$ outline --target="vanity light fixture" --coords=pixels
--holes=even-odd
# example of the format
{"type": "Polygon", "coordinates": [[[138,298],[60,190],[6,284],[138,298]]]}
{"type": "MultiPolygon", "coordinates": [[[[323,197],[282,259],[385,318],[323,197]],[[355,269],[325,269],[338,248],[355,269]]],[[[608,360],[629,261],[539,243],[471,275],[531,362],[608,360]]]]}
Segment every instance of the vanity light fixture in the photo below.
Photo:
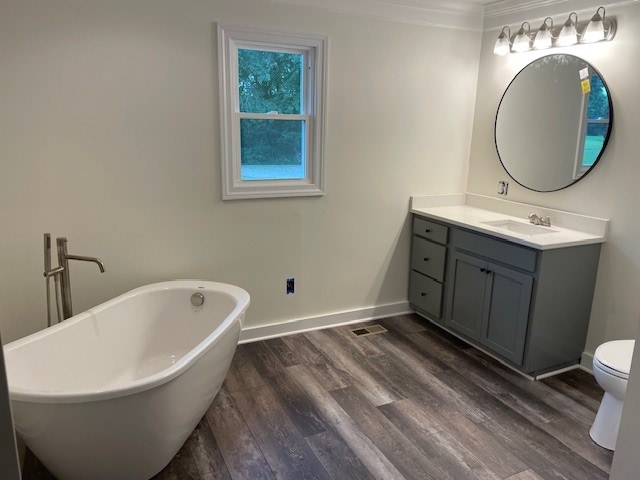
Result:
{"type": "Polygon", "coordinates": [[[562,47],[574,45],[578,43],[578,34],[576,26],[578,19],[576,12],[571,12],[567,20],[561,30],[556,41],[556,46],[562,47]],[[572,19],[572,16],[575,17],[575,20],[572,19]]]}
{"type": "Polygon", "coordinates": [[[533,48],[538,50],[556,47],[565,47],[577,44],[583,44],[594,43],[606,40],[612,40],[616,32],[616,20],[605,20],[605,7],[599,7],[589,22],[582,22],[582,32],[579,31],[578,18],[576,12],[571,12],[561,28],[554,31],[553,21],[552,17],[546,17],[533,38],[531,34],[529,22],[524,21],[511,43],[509,26],[503,27],[494,46],[494,53],[498,55],[505,55],[510,52],[520,53],[529,51],[533,48]]]}
{"type": "Polygon", "coordinates": [[[533,45],[534,49],[540,50],[550,48],[552,45],[552,35],[551,30],[553,27],[553,19],[550,17],[546,17],[536,34],[533,45]],[[547,22],[548,20],[550,23],[547,27],[547,22]]]}
{"type": "Polygon", "coordinates": [[[510,39],[511,35],[509,26],[504,26],[495,44],[494,49],[494,54],[502,56],[506,55],[510,52],[511,44],[510,39]],[[507,31],[505,34],[505,30],[507,31]]]}
{"type": "Polygon", "coordinates": [[[512,51],[519,53],[529,51],[531,48],[530,24],[524,21],[514,39],[512,47],[512,51]],[[527,27],[527,31],[525,33],[525,23],[527,27]]]}

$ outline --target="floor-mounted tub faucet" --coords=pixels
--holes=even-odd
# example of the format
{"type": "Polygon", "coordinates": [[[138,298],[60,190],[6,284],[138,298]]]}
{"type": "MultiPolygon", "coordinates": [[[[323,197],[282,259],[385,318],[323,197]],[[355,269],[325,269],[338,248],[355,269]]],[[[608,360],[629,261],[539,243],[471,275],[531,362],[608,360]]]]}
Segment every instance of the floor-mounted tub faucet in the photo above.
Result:
{"type": "Polygon", "coordinates": [[[97,264],[101,272],[105,272],[105,268],[103,263],[98,257],[93,257],[69,254],[67,251],[67,239],[64,237],[57,238],[58,267],[54,268],[51,267],[51,235],[45,232],[44,237],[44,276],[46,280],[47,314],[48,326],[52,325],[51,314],[50,283],[50,278],[53,277],[55,282],[55,296],[57,311],[58,322],[73,316],[71,296],[70,279],[69,260],[85,261],[92,262],[97,264]]]}

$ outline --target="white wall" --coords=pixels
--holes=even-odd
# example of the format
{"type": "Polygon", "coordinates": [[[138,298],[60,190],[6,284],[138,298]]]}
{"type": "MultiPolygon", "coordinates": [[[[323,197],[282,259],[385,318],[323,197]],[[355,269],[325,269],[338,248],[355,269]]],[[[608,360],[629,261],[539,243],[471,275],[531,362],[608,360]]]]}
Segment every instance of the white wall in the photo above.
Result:
{"type": "Polygon", "coordinates": [[[248,289],[253,299],[245,325],[250,327],[345,310],[407,301],[409,241],[408,204],[410,194],[459,192],[465,189],[473,116],[481,33],[415,25],[244,0],[59,0],[55,2],[1,0],[0,17],[0,241],[0,329],[6,342],[46,327],[41,233],[68,237],[70,253],[100,256],[108,271],[101,275],[94,264],[73,263],[71,278],[76,313],[142,284],[174,278],[203,278],[233,283],[248,289]],[[326,145],[327,193],[323,198],[222,202],[220,198],[220,147],[215,22],[329,34],[328,116],[326,145]],[[285,277],[296,276],[297,292],[292,297],[284,295],[285,277]]]}
{"type": "MultiPolygon", "coordinates": [[[[591,354],[600,343],[611,339],[634,338],[640,316],[640,218],[637,213],[640,202],[640,175],[638,121],[640,102],[637,79],[640,74],[640,3],[607,8],[607,16],[618,18],[618,31],[614,41],[593,45],[580,45],[563,49],[554,49],[553,53],[567,52],[583,58],[594,65],[604,77],[612,94],[614,117],[613,130],[606,151],[595,169],[578,183],[566,189],[551,193],[537,193],[523,188],[511,180],[507,199],[611,219],[609,238],[602,251],[586,349],[591,354]]],[[[515,74],[528,63],[550,51],[534,52],[499,57],[491,53],[499,30],[485,31],[482,44],[472,144],[470,157],[468,191],[496,197],[497,180],[510,180],[499,162],[493,139],[493,130],[496,110],[503,92],[515,74]]],[[[523,16],[520,21],[528,20],[536,27],[541,22],[523,16]]],[[[554,16],[557,23],[565,20],[567,15],[554,16]]],[[[589,18],[585,12],[580,18],[589,18]]],[[[539,151],[544,152],[542,144],[539,151]]]]}

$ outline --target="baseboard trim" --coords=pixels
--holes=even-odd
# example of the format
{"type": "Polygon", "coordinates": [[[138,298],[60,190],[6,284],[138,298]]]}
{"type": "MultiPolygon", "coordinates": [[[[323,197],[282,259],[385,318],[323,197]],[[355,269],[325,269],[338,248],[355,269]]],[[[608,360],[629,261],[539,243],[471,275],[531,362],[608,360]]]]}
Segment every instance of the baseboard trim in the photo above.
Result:
{"type": "Polygon", "coordinates": [[[592,374],[593,376],[593,369],[592,371],[593,363],[593,354],[587,352],[583,352],[581,357],[580,368],[592,374]]]}
{"type": "Polygon", "coordinates": [[[240,334],[239,344],[248,343],[310,331],[363,322],[393,316],[413,313],[408,301],[390,304],[332,313],[310,317],[301,318],[273,324],[244,328],[240,334]]]}
{"type": "Polygon", "coordinates": [[[547,372],[544,373],[536,376],[535,378],[536,380],[540,380],[573,370],[577,369],[581,369],[579,364],[575,364],[555,370],[547,372]]]}

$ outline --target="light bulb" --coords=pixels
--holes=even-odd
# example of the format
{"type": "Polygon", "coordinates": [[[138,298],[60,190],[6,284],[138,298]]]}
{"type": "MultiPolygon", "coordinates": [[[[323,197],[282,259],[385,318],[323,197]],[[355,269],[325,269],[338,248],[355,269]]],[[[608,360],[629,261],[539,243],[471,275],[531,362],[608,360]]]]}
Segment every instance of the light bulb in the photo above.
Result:
{"type": "Polygon", "coordinates": [[[599,7],[595,14],[590,21],[586,27],[582,34],[581,43],[593,43],[598,42],[605,39],[605,35],[604,20],[605,11],[604,7],[599,7]],[[603,13],[602,16],[598,13],[602,9],[603,13]]]}
{"type": "Polygon", "coordinates": [[[563,27],[560,32],[556,41],[556,46],[569,46],[574,45],[578,43],[578,33],[576,28],[576,24],[578,19],[576,13],[572,12],[569,16],[563,27]],[[572,20],[572,16],[575,16],[575,20],[572,20]]]}
{"type": "Polygon", "coordinates": [[[509,27],[504,26],[495,44],[494,49],[494,54],[498,55],[503,56],[509,53],[511,44],[510,43],[510,31],[509,27]],[[505,28],[509,32],[505,34],[505,28]]]}
{"type": "Polygon", "coordinates": [[[530,25],[528,22],[524,22],[522,25],[513,41],[512,50],[519,53],[525,52],[531,50],[531,39],[528,33],[530,30],[530,25]],[[528,28],[525,33],[524,25],[526,24],[528,28]]]}
{"type": "Polygon", "coordinates": [[[546,49],[552,47],[552,38],[551,29],[553,26],[553,21],[550,17],[546,17],[541,26],[536,34],[535,39],[533,45],[534,49],[546,49]],[[551,21],[548,27],[547,25],[547,20],[551,21]]]}

